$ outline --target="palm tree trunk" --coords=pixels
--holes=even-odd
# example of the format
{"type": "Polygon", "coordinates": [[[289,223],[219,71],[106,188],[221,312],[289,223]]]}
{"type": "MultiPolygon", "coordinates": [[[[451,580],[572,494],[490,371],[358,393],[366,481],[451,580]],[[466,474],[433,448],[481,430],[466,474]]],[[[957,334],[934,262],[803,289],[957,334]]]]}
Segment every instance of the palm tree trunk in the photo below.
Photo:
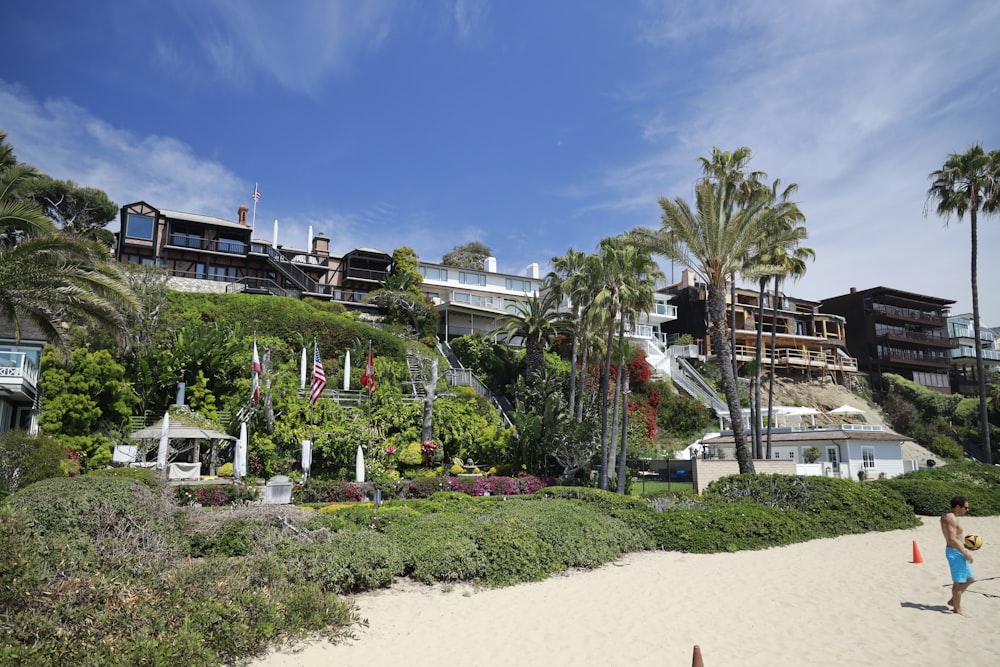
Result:
{"type": "Polygon", "coordinates": [[[735,334],[736,328],[736,302],[737,298],[736,294],[735,277],[735,273],[731,274],[730,291],[730,313],[731,325],[730,323],[731,360],[734,378],[738,378],[738,365],[735,334]]]}
{"type": "Polygon", "coordinates": [[[733,368],[729,363],[730,348],[727,328],[725,295],[724,291],[710,286],[708,298],[708,307],[710,319],[710,330],[721,372],[723,389],[729,411],[739,469],[741,473],[755,473],[753,461],[746,443],[744,426],[736,379],[733,368]]]}
{"type": "MultiPolygon", "coordinates": [[[[589,350],[590,346],[585,340],[583,346],[582,356],[580,366],[580,385],[578,394],[578,401],[579,405],[576,409],[576,419],[579,423],[583,421],[583,413],[586,393],[585,391],[588,365],[589,350]]],[[[571,405],[571,410],[574,408],[571,405]]]]}
{"type": "MultiPolygon", "coordinates": [[[[778,299],[780,282],[780,278],[774,277],[774,284],[773,309],[771,334],[770,353],[769,387],[768,400],[768,416],[772,416],[776,359],[776,333],[778,313],[778,299]]],[[[766,448],[766,459],[772,459],[772,421],[769,417],[767,429],[766,448]]]]}
{"type": "Polygon", "coordinates": [[[630,381],[629,372],[620,372],[623,376],[622,404],[623,402],[620,450],[618,462],[617,479],[617,491],[620,495],[624,495],[626,490],[627,458],[628,413],[628,400],[630,381]]]}
{"type": "Polygon", "coordinates": [[[756,326],[756,345],[755,352],[756,358],[753,401],[754,408],[753,437],[755,458],[761,459],[763,454],[761,434],[763,420],[761,414],[761,380],[763,324],[764,304],[763,305],[766,287],[766,281],[761,279],[758,297],[758,314],[756,326]]]}
{"type": "Polygon", "coordinates": [[[608,399],[610,368],[614,335],[614,319],[608,326],[607,349],[601,376],[600,386],[601,424],[601,457],[600,488],[608,491],[608,399]]]}
{"type": "Polygon", "coordinates": [[[971,243],[971,278],[973,313],[973,325],[975,341],[976,361],[976,370],[979,396],[980,418],[983,451],[986,464],[992,465],[992,455],[990,437],[990,426],[988,416],[988,407],[981,341],[981,333],[978,291],[977,266],[978,247],[977,232],[977,214],[976,207],[970,207],[971,243]]]}
{"type": "Polygon", "coordinates": [[[571,417],[574,411],[576,391],[578,366],[577,359],[579,344],[580,317],[578,313],[576,316],[576,327],[573,333],[573,339],[571,351],[571,370],[569,396],[568,403],[571,417]]]}
{"type": "Polygon", "coordinates": [[[625,318],[624,320],[624,313],[620,319],[618,339],[619,358],[616,370],[613,407],[612,434],[610,440],[612,445],[609,451],[609,455],[610,459],[609,464],[610,469],[616,469],[616,449],[615,444],[618,440],[619,426],[619,412],[623,373],[625,373],[623,347],[625,318]]]}

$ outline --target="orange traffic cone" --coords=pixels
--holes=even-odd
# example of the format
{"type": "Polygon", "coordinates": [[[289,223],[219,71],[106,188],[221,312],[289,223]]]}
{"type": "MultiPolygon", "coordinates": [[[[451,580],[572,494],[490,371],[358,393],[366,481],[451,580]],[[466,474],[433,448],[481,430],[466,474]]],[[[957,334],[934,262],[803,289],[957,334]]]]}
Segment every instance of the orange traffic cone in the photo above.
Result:
{"type": "Polygon", "coordinates": [[[924,563],[919,547],[915,539],[912,544],[913,554],[913,564],[920,564],[924,563]]]}
{"type": "Polygon", "coordinates": [[[697,645],[695,645],[693,650],[692,667],[704,667],[704,665],[701,654],[700,647],[697,645]]]}

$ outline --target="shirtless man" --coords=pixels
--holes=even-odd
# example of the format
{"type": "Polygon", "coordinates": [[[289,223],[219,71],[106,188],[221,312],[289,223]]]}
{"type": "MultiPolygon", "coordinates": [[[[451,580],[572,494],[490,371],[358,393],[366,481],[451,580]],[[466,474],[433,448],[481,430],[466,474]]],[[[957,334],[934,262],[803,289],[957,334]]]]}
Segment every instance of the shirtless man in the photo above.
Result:
{"type": "Polygon", "coordinates": [[[973,559],[964,545],[964,533],[957,519],[969,512],[969,506],[967,498],[960,496],[951,498],[951,510],[943,515],[940,520],[942,529],[946,542],[946,557],[950,566],[953,583],[952,590],[952,598],[946,603],[953,608],[955,613],[964,615],[961,606],[961,594],[975,581],[971,566],[973,559]]]}

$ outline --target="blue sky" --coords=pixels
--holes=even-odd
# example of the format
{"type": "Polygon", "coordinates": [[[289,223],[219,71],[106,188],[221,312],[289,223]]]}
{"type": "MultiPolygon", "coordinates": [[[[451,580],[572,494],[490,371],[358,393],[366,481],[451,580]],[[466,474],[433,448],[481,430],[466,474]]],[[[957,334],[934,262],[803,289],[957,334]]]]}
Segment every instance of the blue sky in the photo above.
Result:
{"type": "MultiPolygon", "coordinates": [[[[399,0],[266,2],[229,0],[33,1],[6,6],[0,52],[0,125],[19,158],[56,177],[103,189],[120,205],[143,199],[157,207],[234,218],[258,181],[262,196],[256,211],[258,237],[270,239],[277,218],[280,243],[304,248],[309,225],[330,237],[332,249],[413,247],[423,260],[436,261],[456,244],[478,240],[493,248],[501,271],[516,273],[572,248],[593,251],[599,240],[639,225],[659,225],[658,197],[691,199],[700,156],[745,145],[754,150],[752,167],[794,184],[817,258],[789,293],[813,300],[880,285],[955,299],[954,313],[970,311],[968,220],[950,225],[924,212],[929,173],[973,143],[1000,149],[1000,4],[991,1],[621,2],[586,0],[399,0]]],[[[980,221],[980,301],[985,325],[1000,326],[1000,217],[980,221]]]]}

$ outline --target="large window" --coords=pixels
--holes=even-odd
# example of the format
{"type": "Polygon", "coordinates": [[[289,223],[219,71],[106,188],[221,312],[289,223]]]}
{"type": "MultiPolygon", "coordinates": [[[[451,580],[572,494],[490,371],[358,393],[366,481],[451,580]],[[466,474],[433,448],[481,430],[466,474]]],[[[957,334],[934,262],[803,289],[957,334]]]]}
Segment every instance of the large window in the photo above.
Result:
{"type": "Polygon", "coordinates": [[[242,240],[233,238],[219,237],[217,244],[217,250],[220,252],[236,254],[245,254],[246,250],[246,245],[242,240]]]}
{"type": "Polygon", "coordinates": [[[508,290],[521,292],[527,294],[532,293],[532,282],[529,280],[506,278],[506,289],[508,290]]]}
{"type": "Polygon", "coordinates": [[[170,244],[176,246],[200,249],[202,246],[202,239],[201,235],[195,232],[181,230],[172,232],[170,239],[170,244]]]}
{"type": "Polygon", "coordinates": [[[419,269],[420,274],[426,279],[438,281],[448,281],[448,273],[447,269],[420,266],[419,269]]]}
{"type": "Polygon", "coordinates": [[[486,286],[486,275],[467,272],[459,272],[459,280],[460,284],[486,286]]]}
{"type": "Polygon", "coordinates": [[[126,237],[136,239],[149,240],[153,239],[154,220],[152,217],[133,214],[128,214],[126,224],[126,237]]]}

